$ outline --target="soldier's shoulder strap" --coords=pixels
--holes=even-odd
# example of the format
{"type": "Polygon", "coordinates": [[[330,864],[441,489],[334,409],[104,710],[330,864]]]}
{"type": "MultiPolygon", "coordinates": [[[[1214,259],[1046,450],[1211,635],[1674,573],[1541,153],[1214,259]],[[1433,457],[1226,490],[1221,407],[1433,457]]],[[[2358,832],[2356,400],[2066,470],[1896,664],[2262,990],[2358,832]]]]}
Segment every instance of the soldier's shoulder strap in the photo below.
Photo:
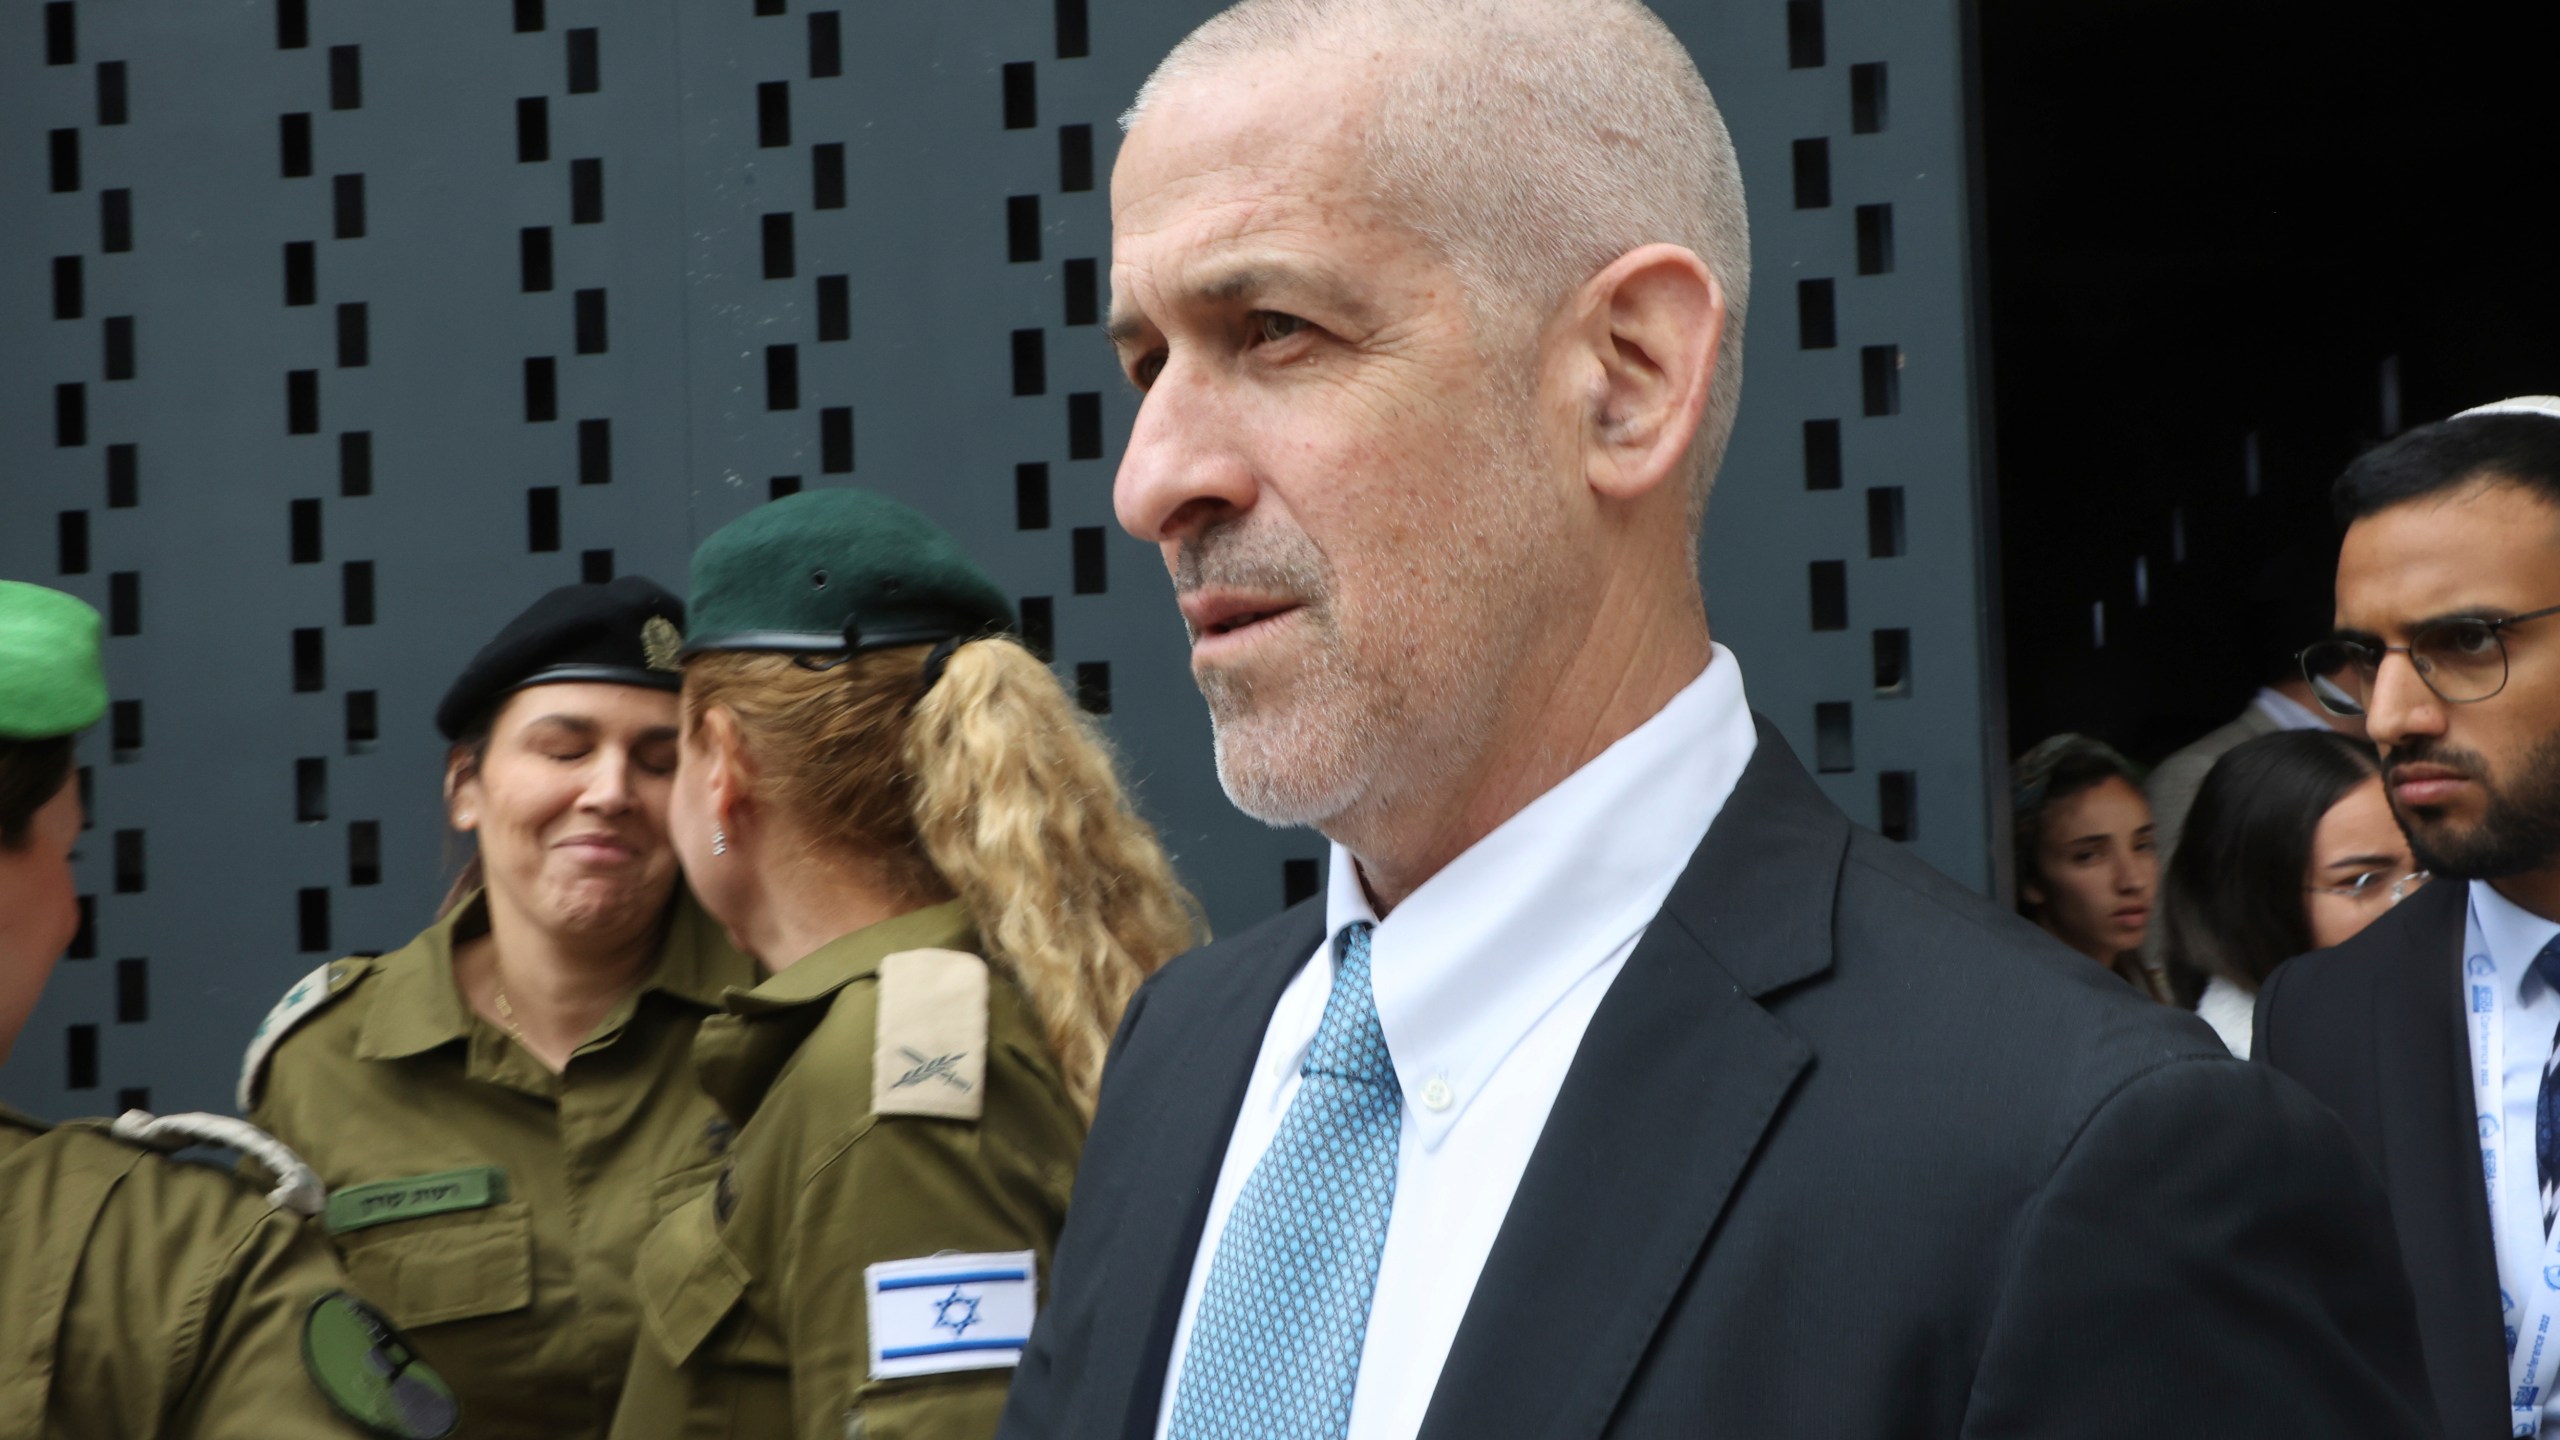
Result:
{"type": "Polygon", "coordinates": [[[258,1162],[276,1180],[265,1196],[271,1209],[282,1209],[306,1218],[319,1214],[325,1200],[325,1188],[314,1170],[280,1140],[245,1120],[200,1111],[160,1116],[136,1108],[111,1120],[85,1119],[66,1122],[60,1129],[95,1133],[152,1152],[168,1154],[201,1145],[231,1148],[258,1162]]]}
{"type": "Polygon", "coordinates": [[[987,962],[978,956],[954,950],[926,949],[893,953],[880,962],[871,1109],[878,1115],[913,1115],[974,1121],[982,1116],[989,1031],[990,977],[987,962]]]}
{"type": "Polygon", "coordinates": [[[374,967],[371,957],[357,956],[331,961],[294,983],[260,1023],[247,1047],[237,1089],[237,1106],[245,1115],[255,1103],[265,1067],[276,1048],[289,1033],[353,988],[374,967]]]}

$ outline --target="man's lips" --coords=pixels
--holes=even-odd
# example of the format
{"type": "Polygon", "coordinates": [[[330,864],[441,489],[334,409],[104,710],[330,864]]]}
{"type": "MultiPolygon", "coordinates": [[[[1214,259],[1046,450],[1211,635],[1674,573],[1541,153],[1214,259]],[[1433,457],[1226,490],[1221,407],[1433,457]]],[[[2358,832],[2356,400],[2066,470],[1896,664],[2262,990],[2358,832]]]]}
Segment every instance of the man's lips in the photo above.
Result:
{"type": "Polygon", "coordinates": [[[2409,806],[2432,806],[2450,802],[2472,779],[2465,772],[2441,765],[2412,763],[2391,768],[2389,782],[2394,796],[2401,804],[2409,806]]]}
{"type": "Polygon", "coordinates": [[[1203,591],[1182,596],[1178,605],[1193,636],[1195,647],[1212,640],[1231,636],[1303,608],[1298,601],[1283,597],[1261,596],[1227,592],[1203,591]]]}

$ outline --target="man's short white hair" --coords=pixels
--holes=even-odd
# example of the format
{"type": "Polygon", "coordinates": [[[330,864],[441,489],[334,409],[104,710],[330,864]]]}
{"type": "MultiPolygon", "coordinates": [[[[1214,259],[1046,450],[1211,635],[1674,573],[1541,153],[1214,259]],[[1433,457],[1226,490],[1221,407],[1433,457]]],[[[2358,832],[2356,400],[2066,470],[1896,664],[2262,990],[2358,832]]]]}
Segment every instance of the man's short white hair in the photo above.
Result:
{"type": "Polygon", "coordinates": [[[1513,345],[1537,333],[1564,300],[1601,268],[1639,245],[1661,242],[1684,246],[1704,259],[1723,287],[1728,311],[1713,388],[1693,451],[1692,520],[1698,519],[1730,437],[1738,405],[1749,278],[1748,220],[1737,160],[1724,122],[1690,55],[1660,19],[1636,0],[1243,0],[1186,36],[1150,75],[1121,124],[1132,127],[1165,91],[1188,78],[1247,60],[1268,64],[1321,64],[1326,53],[1374,57],[1383,76],[1367,155],[1380,202],[1423,235],[1458,273],[1480,326],[1513,345]]]}

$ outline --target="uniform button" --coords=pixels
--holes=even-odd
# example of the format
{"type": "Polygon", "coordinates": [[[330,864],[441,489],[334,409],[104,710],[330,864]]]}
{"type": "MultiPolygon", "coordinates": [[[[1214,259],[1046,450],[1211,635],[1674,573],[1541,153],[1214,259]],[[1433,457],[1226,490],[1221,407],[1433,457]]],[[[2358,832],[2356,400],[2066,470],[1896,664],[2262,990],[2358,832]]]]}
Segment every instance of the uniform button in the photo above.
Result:
{"type": "Polygon", "coordinates": [[[1421,1101],[1426,1108],[1435,1112],[1447,1111],[1456,1099],[1453,1088],[1444,1077],[1435,1076],[1426,1083],[1421,1092],[1421,1101]]]}

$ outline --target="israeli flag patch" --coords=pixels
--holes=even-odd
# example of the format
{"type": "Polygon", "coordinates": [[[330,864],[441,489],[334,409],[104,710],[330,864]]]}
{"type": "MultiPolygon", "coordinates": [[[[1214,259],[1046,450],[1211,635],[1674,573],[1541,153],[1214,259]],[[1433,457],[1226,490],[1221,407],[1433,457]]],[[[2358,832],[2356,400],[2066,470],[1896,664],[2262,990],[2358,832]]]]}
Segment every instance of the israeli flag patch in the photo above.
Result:
{"type": "Polygon", "coordinates": [[[886,1379],[1016,1365],[1027,1341],[1036,1312],[1036,1267],[1034,1251],[995,1253],[953,1253],[874,1264],[865,1268],[871,1378],[886,1379]]]}

